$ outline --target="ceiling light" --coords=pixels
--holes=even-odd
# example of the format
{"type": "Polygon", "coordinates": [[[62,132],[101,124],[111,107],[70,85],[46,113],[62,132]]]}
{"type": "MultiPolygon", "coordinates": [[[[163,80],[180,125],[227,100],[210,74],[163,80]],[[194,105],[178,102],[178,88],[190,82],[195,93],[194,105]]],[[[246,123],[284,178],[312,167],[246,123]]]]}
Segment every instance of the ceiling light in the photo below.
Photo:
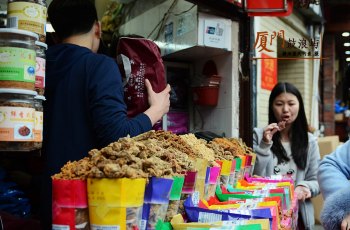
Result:
{"type": "Polygon", "coordinates": [[[350,36],[350,33],[348,32],[343,32],[342,35],[343,37],[347,37],[350,36]]]}
{"type": "Polygon", "coordinates": [[[350,62],[350,58],[349,57],[345,59],[347,60],[345,61],[350,62]]]}
{"type": "Polygon", "coordinates": [[[349,47],[350,45],[350,43],[344,43],[345,48],[346,47],[349,47]]]}
{"type": "Polygon", "coordinates": [[[350,51],[345,51],[346,56],[347,55],[350,55],[350,51]]]}

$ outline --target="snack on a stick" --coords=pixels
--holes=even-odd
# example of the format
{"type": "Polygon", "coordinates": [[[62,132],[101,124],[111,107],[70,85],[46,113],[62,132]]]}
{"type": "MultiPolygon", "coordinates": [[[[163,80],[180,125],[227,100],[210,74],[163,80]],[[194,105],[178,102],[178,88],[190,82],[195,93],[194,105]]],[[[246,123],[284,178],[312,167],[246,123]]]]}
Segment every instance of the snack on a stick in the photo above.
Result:
{"type": "Polygon", "coordinates": [[[286,122],[287,121],[279,121],[281,122],[277,122],[279,123],[277,124],[279,128],[279,131],[283,130],[285,128],[286,122]]]}

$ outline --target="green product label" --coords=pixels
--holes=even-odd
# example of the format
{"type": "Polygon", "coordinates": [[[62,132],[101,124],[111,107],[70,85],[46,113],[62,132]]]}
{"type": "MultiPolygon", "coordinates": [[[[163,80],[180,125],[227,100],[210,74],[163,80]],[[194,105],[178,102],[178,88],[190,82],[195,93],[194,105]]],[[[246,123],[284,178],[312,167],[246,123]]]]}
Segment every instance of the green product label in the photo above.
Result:
{"type": "Polygon", "coordinates": [[[262,229],[261,224],[249,224],[247,225],[241,225],[235,226],[235,228],[233,229],[238,230],[260,230],[262,229]]]}
{"type": "Polygon", "coordinates": [[[235,167],[236,171],[239,171],[241,167],[242,159],[240,158],[235,158],[236,164],[236,169],[235,167]]]}
{"type": "Polygon", "coordinates": [[[173,183],[172,188],[170,194],[170,200],[180,200],[182,190],[184,182],[184,177],[173,177],[173,183]]]}
{"type": "Polygon", "coordinates": [[[17,81],[35,83],[36,55],[35,50],[21,48],[9,47],[0,47],[0,80],[17,81]]]}

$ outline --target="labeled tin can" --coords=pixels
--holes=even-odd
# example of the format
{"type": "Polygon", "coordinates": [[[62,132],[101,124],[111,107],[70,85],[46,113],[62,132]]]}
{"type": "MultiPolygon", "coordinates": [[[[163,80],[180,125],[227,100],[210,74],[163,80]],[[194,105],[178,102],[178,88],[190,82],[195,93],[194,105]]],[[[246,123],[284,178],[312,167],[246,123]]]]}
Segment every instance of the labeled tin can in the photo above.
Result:
{"type": "Polygon", "coordinates": [[[0,147],[1,151],[29,151],[33,149],[34,133],[34,121],[35,117],[34,98],[37,95],[36,91],[25,90],[19,89],[12,89],[0,88],[0,147]]]}
{"type": "Polygon", "coordinates": [[[40,149],[42,148],[43,132],[43,101],[45,101],[46,100],[44,96],[40,95],[38,95],[34,97],[35,118],[34,123],[34,149],[40,149]]]}
{"type": "Polygon", "coordinates": [[[36,33],[39,37],[39,41],[45,42],[46,38],[46,33],[47,9],[46,0],[8,0],[7,13],[7,28],[15,28],[30,31],[36,33]]]}
{"type": "Polygon", "coordinates": [[[35,89],[38,93],[40,95],[44,95],[45,83],[45,75],[46,59],[45,52],[47,49],[47,44],[42,42],[37,41],[36,43],[35,41],[36,49],[36,68],[35,85],[35,89]]]}
{"type": "Polygon", "coordinates": [[[0,88],[18,88],[23,89],[34,90],[35,82],[36,57],[35,46],[35,41],[39,38],[35,33],[23,30],[4,28],[0,28],[0,88]]]}

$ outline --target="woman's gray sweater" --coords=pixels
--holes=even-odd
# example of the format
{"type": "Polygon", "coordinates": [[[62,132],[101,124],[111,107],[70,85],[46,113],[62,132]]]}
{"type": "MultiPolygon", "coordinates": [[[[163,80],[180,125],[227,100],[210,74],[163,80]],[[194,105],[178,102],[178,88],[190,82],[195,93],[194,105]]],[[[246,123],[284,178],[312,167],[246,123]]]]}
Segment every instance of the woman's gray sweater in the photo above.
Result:
{"type": "MultiPolygon", "coordinates": [[[[318,195],[320,191],[319,186],[317,179],[317,173],[320,160],[320,156],[318,144],[316,139],[313,135],[309,133],[308,137],[309,139],[308,154],[306,166],[305,170],[297,169],[296,176],[295,187],[301,185],[309,188],[311,192],[311,196],[313,197],[318,195]]],[[[273,175],[273,170],[275,166],[275,160],[276,156],[272,153],[271,149],[273,141],[266,143],[262,140],[263,136],[263,128],[254,128],[253,135],[253,148],[257,156],[255,164],[254,173],[255,175],[264,176],[269,176],[273,175]]],[[[314,215],[314,209],[310,199],[308,199],[303,202],[299,202],[299,209],[306,229],[314,229],[315,220],[314,215]]]]}

